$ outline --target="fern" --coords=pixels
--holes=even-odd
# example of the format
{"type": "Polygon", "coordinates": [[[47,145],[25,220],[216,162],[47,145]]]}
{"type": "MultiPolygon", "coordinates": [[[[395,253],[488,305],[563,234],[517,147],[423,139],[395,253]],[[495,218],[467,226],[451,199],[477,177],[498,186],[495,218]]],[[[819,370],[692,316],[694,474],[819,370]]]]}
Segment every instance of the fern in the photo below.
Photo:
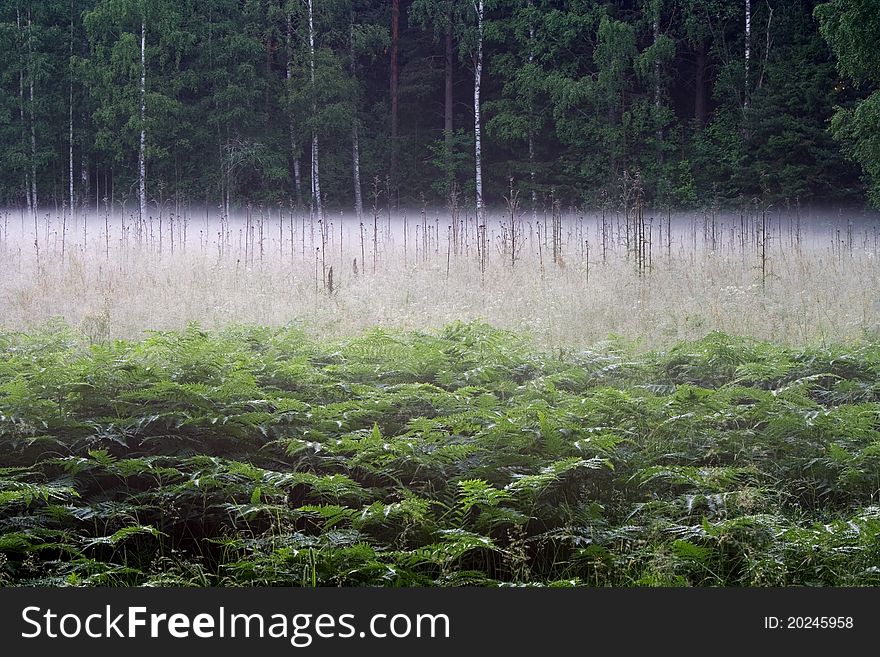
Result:
{"type": "Polygon", "coordinates": [[[0,334],[0,547],[3,584],[69,586],[355,585],[359,586],[876,585],[880,513],[875,505],[880,461],[880,348],[875,344],[796,350],[716,333],[661,353],[636,356],[634,348],[616,339],[587,351],[537,352],[525,337],[477,322],[452,324],[435,333],[376,331],[341,343],[321,343],[298,328],[231,327],[217,334],[192,326],[181,332],[156,332],[143,339],[93,345],[57,322],[31,334],[0,334]]]}

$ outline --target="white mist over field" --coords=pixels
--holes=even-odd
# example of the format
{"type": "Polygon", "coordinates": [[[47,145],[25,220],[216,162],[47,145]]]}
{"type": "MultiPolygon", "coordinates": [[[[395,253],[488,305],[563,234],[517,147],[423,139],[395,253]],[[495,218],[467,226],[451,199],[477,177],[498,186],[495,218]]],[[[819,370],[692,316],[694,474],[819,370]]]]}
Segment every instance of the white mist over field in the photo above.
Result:
{"type": "Polygon", "coordinates": [[[0,210],[0,329],[30,330],[57,316],[95,340],[136,337],[146,330],[179,329],[191,321],[211,329],[234,323],[280,325],[293,322],[324,338],[356,334],[377,326],[431,330],[451,321],[481,319],[499,327],[526,331],[544,346],[583,346],[617,335],[646,347],[659,347],[717,330],[795,345],[855,340],[880,334],[878,223],[877,216],[776,208],[738,213],[699,212],[672,216],[643,212],[640,218],[609,211],[508,212],[488,213],[485,226],[478,226],[472,214],[441,209],[367,212],[361,221],[352,215],[328,213],[324,219],[285,208],[251,208],[228,217],[213,211],[153,208],[143,220],[130,210],[75,212],[0,210]]]}

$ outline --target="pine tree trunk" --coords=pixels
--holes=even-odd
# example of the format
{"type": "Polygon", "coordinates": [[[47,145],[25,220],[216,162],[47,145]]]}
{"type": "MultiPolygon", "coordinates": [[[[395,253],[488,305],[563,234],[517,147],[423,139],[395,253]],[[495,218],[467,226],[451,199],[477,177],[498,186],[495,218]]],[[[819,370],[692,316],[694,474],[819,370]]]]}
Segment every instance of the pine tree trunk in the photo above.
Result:
{"type": "Polygon", "coordinates": [[[352,11],[350,15],[350,54],[352,79],[354,83],[354,93],[352,119],[352,157],[354,196],[354,201],[356,217],[360,221],[362,217],[363,211],[359,156],[358,115],[358,84],[357,79],[356,56],[354,42],[354,12],[352,11]]]}
{"type": "MultiPolygon", "coordinates": [[[[311,178],[312,194],[315,205],[315,210],[320,218],[323,219],[323,211],[320,188],[319,161],[319,143],[317,129],[313,127],[311,151],[311,178]]],[[[310,77],[312,89],[312,111],[314,117],[317,113],[316,84],[315,77],[315,56],[313,10],[313,0],[308,0],[309,36],[310,70],[310,77]]]]}
{"type": "Polygon", "coordinates": [[[392,0],[391,52],[390,73],[391,123],[391,151],[390,174],[392,184],[396,184],[398,152],[398,83],[399,76],[398,65],[399,31],[399,0],[392,0]]]}
{"type": "Polygon", "coordinates": [[[145,146],[145,128],[146,106],[145,84],[146,80],[145,55],[145,20],[142,20],[140,59],[140,133],[138,163],[138,184],[139,218],[142,223],[146,217],[145,146]]]}
{"type": "MultiPolygon", "coordinates": [[[[295,127],[292,114],[291,112],[289,127],[291,144],[291,154],[293,162],[295,193],[297,208],[302,208],[302,186],[300,164],[300,150],[296,135],[295,127]]],[[[286,37],[287,53],[286,77],[289,88],[292,75],[292,55],[291,20],[289,12],[286,17],[287,29],[286,37]]]]}
{"type": "Polygon", "coordinates": [[[481,136],[480,97],[483,60],[483,28],[484,6],[483,0],[474,0],[474,6],[477,14],[478,38],[477,50],[474,73],[474,104],[475,156],[476,215],[478,225],[483,225],[483,203],[481,149],[481,136]]]}

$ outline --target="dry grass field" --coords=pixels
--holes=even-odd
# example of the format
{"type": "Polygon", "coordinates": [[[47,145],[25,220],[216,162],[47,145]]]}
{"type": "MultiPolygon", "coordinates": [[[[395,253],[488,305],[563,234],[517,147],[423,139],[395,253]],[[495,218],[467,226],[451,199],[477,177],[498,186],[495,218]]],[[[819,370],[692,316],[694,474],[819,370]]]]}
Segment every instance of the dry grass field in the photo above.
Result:
{"type": "Polygon", "coordinates": [[[869,339],[880,331],[878,224],[870,218],[760,210],[725,215],[702,212],[668,218],[579,211],[490,215],[483,229],[462,212],[454,223],[448,210],[388,213],[383,210],[362,219],[335,214],[322,222],[307,213],[251,209],[231,218],[181,211],[139,221],[129,212],[79,214],[45,213],[30,218],[18,211],[0,214],[0,317],[5,328],[28,330],[57,316],[95,340],[136,337],[148,329],[179,329],[194,321],[209,329],[236,323],[276,326],[295,323],[318,336],[351,336],[378,325],[425,330],[456,320],[482,319],[496,326],[527,332],[541,346],[585,346],[616,335],[641,348],[663,347],[717,330],[794,346],[869,339]]]}

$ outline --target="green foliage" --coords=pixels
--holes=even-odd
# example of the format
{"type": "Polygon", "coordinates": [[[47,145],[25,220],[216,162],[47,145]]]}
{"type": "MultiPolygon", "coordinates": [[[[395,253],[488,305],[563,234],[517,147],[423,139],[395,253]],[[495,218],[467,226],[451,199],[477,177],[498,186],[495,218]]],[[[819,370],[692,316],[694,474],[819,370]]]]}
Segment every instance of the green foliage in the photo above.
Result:
{"type": "Polygon", "coordinates": [[[479,323],[455,323],[434,334],[378,331],[338,344],[316,343],[297,330],[238,327],[211,334],[192,326],[180,333],[155,333],[137,342],[92,345],[61,324],[28,334],[0,333],[0,545],[4,582],[13,585],[139,586],[282,585],[322,586],[499,585],[861,585],[877,583],[880,467],[880,344],[797,351],[720,334],[637,358],[611,349],[565,355],[537,353],[523,337],[479,323]]]}
{"type": "Polygon", "coordinates": [[[871,197],[875,205],[880,205],[880,131],[878,121],[880,117],[880,43],[880,7],[868,0],[849,2],[835,0],[816,7],[815,14],[818,19],[822,36],[826,39],[837,58],[838,71],[853,81],[863,97],[837,108],[832,125],[832,133],[843,143],[846,153],[861,165],[870,183],[871,197]]]}
{"type": "MultiPolygon", "coordinates": [[[[736,203],[761,193],[771,199],[859,199],[862,191],[855,167],[843,164],[846,155],[860,165],[876,198],[877,167],[877,7],[870,1],[752,3],[752,41],[748,80],[744,65],[743,3],[714,0],[585,0],[563,3],[547,0],[489,0],[485,1],[483,97],[485,200],[502,205],[511,176],[527,196],[553,196],[566,202],[619,203],[626,192],[623,174],[640,176],[646,200],[689,208],[700,198],[736,203]],[[833,68],[832,51],[838,59],[839,80],[833,68]]],[[[124,203],[133,199],[141,127],[145,128],[148,202],[160,204],[171,198],[202,204],[289,204],[309,183],[311,135],[320,137],[321,187],[330,207],[351,207],[352,127],[358,126],[361,179],[385,181],[390,174],[389,3],[378,0],[323,0],[314,3],[315,53],[314,85],[310,63],[307,13],[303,2],[124,0],[24,0],[0,5],[0,49],[15,54],[0,61],[0,204],[22,206],[34,181],[41,204],[68,204],[69,129],[73,127],[74,202],[124,203]],[[145,28],[146,114],[140,125],[140,26],[145,28]],[[305,174],[295,190],[295,161],[305,174]]],[[[384,195],[405,204],[448,201],[453,181],[462,199],[473,197],[473,70],[478,34],[473,0],[411,0],[402,3],[399,41],[398,178],[384,195]],[[444,132],[446,26],[452,28],[453,141],[448,144],[444,132]]]]}

